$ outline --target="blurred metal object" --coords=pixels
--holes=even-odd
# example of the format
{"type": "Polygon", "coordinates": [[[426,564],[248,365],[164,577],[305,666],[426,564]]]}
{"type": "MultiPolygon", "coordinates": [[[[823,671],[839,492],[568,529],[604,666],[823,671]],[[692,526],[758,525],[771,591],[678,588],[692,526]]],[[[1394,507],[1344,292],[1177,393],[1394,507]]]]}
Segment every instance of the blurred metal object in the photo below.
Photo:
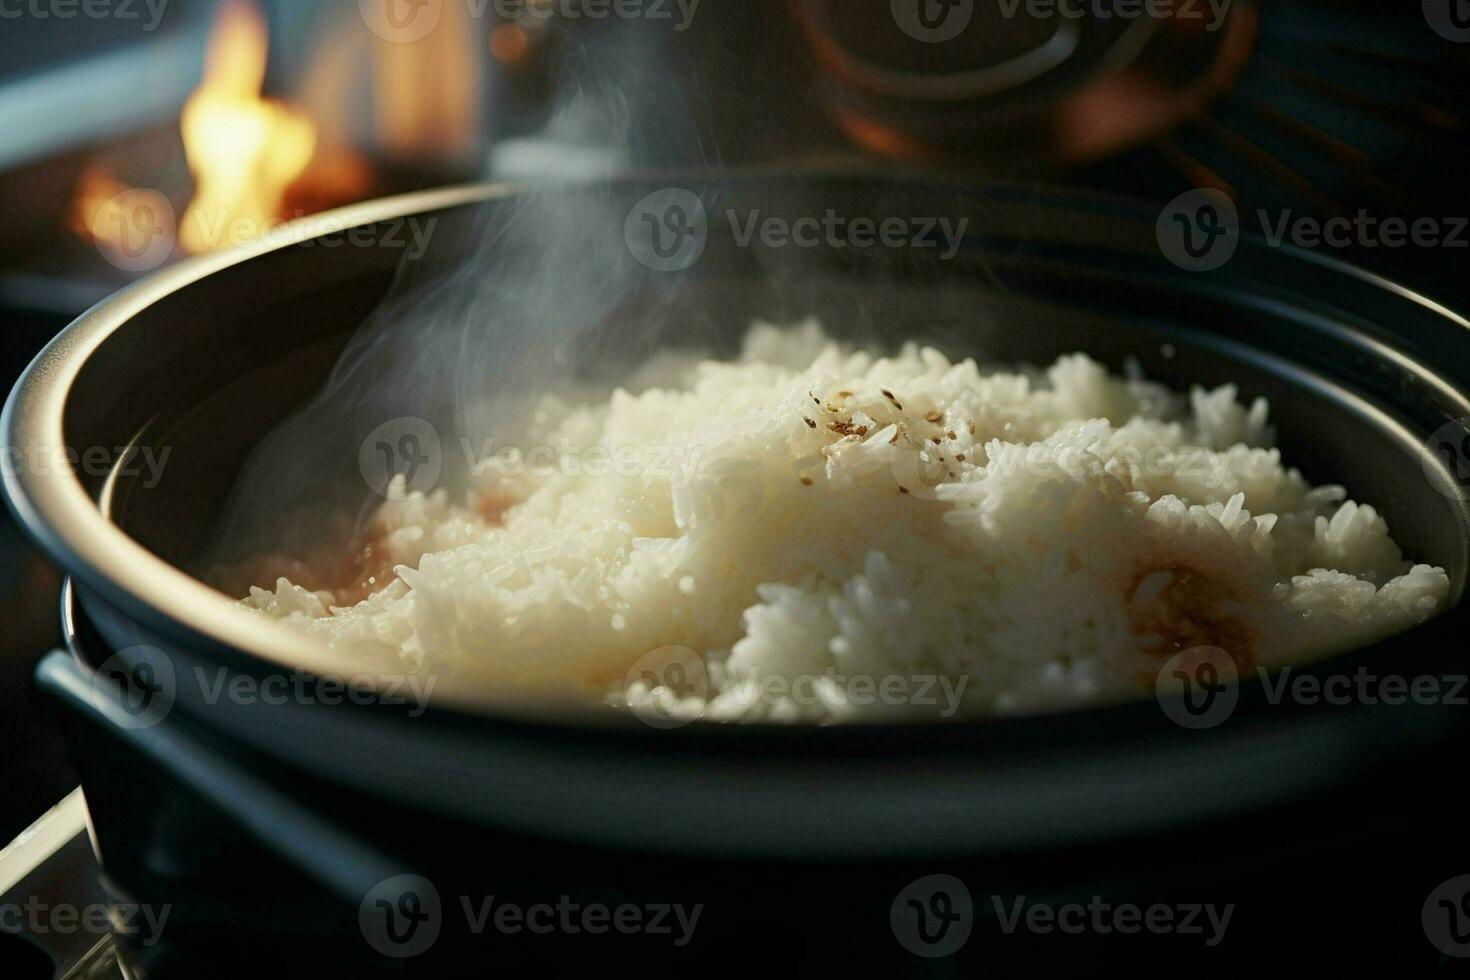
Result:
{"type": "MultiPolygon", "coordinates": [[[[1250,57],[1258,21],[1255,4],[1242,1],[1201,19],[1176,11],[1171,16],[1103,17],[1082,8],[1045,17],[1029,16],[1023,7],[963,2],[933,7],[948,19],[908,22],[899,13],[904,3],[860,5],[831,0],[790,0],[795,15],[823,73],[817,84],[827,111],[849,139],[880,155],[906,160],[957,163],[991,172],[1035,174],[1096,159],[1165,132],[1199,111],[1229,86],[1250,57]]],[[[921,19],[925,2],[912,4],[921,19]]]]}
{"type": "Polygon", "coordinates": [[[111,927],[99,930],[87,924],[101,912],[107,912],[107,922],[113,922],[112,900],[101,881],[91,842],[85,798],[79,787],[0,852],[0,908],[9,911],[0,928],[13,945],[0,949],[8,977],[25,980],[35,977],[54,977],[59,980],[134,980],[124,963],[125,957],[111,927]]]}

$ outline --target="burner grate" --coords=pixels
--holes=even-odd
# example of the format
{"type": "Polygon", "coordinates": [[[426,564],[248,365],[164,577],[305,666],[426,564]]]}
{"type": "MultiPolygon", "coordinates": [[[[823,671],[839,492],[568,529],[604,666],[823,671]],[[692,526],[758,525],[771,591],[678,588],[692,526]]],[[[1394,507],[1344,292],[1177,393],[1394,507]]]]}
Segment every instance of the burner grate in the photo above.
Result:
{"type": "MultiPolygon", "coordinates": [[[[1467,215],[1467,195],[1459,164],[1470,156],[1470,130],[1461,95],[1470,89],[1470,45],[1453,44],[1434,33],[1417,4],[1389,6],[1368,1],[1283,0],[1261,8],[1254,50],[1231,88],[1172,131],[1141,147],[1077,174],[1088,185],[1153,200],[1166,200],[1195,186],[1222,189],[1237,201],[1244,226],[1260,232],[1263,222],[1278,227],[1282,219],[1368,216],[1371,220],[1433,218],[1451,235],[1453,219],[1467,215]]],[[[1358,240],[1334,254],[1406,280],[1436,295],[1464,300],[1470,297],[1459,271],[1464,247],[1393,247],[1358,240]]]]}

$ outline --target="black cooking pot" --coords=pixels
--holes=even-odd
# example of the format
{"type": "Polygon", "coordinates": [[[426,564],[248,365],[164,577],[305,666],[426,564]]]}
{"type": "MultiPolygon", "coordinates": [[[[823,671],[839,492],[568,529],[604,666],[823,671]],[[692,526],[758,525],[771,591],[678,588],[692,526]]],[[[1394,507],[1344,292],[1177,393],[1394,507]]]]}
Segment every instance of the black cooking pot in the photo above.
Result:
{"type": "MultiPolygon", "coordinates": [[[[1462,734],[1454,704],[1273,704],[1261,684],[1245,684],[1228,722],[1202,731],[1177,726],[1154,700],[1049,717],[915,727],[724,727],[699,723],[666,732],[613,712],[559,709],[442,684],[426,706],[375,699],[273,703],[219,696],[219,678],[360,677],[363,666],[236,606],[197,578],[226,498],[253,446],[318,389],[356,329],[389,293],[410,294],[467,258],[493,271],[499,232],[526,214],[521,190],[489,185],[396,198],[297,223],[269,243],[176,266],[98,306],[62,334],[34,363],[5,408],[6,496],[22,524],[72,578],[64,609],[72,651],[45,660],[40,677],[78,722],[76,744],[104,866],[126,892],[177,901],[184,929],[215,937],[239,925],[220,880],[279,936],[339,926],[355,950],[358,908],[383,880],[411,870],[438,883],[450,919],[454,894],[685,894],[725,911],[705,928],[718,963],[754,920],[788,939],[857,923],[843,955],[908,957],[888,927],[889,902],[918,870],[959,873],[974,891],[1113,887],[1133,891],[1261,876],[1260,857],[1322,836],[1301,826],[1267,842],[1240,829],[1310,805],[1338,805],[1375,779],[1394,779],[1462,734]],[[410,264],[391,229],[409,217],[438,219],[430,254],[410,264]],[[1153,847],[1188,840],[1191,863],[1166,870],[1153,847]],[[137,462],[143,448],[170,455],[157,485],[137,462]],[[111,451],[119,464],[87,473],[86,448],[111,451]],[[70,450],[74,465],[25,465],[70,450]],[[752,875],[770,876],[753,912],[752,875]],[[300,880],[284,897],[271,882],[300,880]]],[[[1313,481],[1339,483],[1380,508],[1409,556],[1447,568],[1457,604],[1470,570],[1470,514],[1460,462],[1430,438],[1470,412],[1470,323],[1424,297],[1332,260],[1248,238],[1220,270],[1187,272],[1160,252],[1155,215],[1120,203],[1016,189],[831,176],[630,181],[555,191],[572,211],[618,219],[585,227],[589,250],[621,242],[637,203],[670,184],[694,190],[710,219],[703,254],[677,272],[626,263],[630,286],[580,328],[568,371],[591,371],[671,344],[729,351],[753,317],[785,322],[815,313],[841,334],[882,341],[916,336],[991,361],[1044,363],[1080,349],[1120,370],[1128,357],[1174,388],[1237,382],[1244,398],[1269,397],[1283,453],[1313,481]],[[961,249],[743,244],[724,214],[970,219],[961,249]]],[[[1323,679],[1362,671],[1448,678],[1464,673],[1466,609],[1458,608],[1401,635],[1297,673],[1323,679]]],[[[323,493],[364,493],[357,471],[360,435],[380,418],[324,431],[318,452],[323,493]]],[[[1431,861],[1403,888],[1422,897],[1438,881],[1431,861]]],[[[1417,903],[1395,927],[1415,931],[1417,903]]]]}

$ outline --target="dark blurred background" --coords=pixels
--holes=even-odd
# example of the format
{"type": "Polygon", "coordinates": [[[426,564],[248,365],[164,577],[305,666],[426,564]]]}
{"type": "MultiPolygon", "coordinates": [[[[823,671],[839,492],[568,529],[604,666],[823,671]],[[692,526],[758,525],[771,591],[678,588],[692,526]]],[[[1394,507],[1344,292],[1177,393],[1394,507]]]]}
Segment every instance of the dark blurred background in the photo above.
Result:
{"type": "MultiPolygon", "coordinates": [[[[272,222],[395,191],[483,178],[725,166],[790,168],[922,168],[984,179],[1070,185],[1159,204],[1193,188],[1212,187],[1233,195],[1247,230],[1286,217],[1429,217],[1446,226],[1464,213],[1470,44],[1415,3],[1354,0],[1194,3],[1164,21],[1026,21],[982,0],[939,64],[933,46],[899,29],[887,0],[707,0],[693,8],[668,3],[669,20],[636,22],[576,16],[579,3],[438,3],[423,8],[437,19],[425,35],[367,15],[357,0],[154,0],[97,18],[45,2],[0,20],[0,380],[6,391],[36,351],[79,312],[157,266],[255,236],[272,222]],[[256,188],[240,223],[192,238],[185,217],[204,180],[224,181],[207,136],[219,124],[260,133],[256,143],[236,148],[278,179],[256,188]],[[143,201],[170,214],[176,233],[162,250],[134,256],[117,241],[143,201]],[[594,98],[570,107],[563,94],[592,87],[594,98]]],[[[0,727],[8,785],[0,799],[0,843],[11,837],[75,785],[56,733],[30,687],[34,660],[56,642],[57,574],[0,518],[0,727]]],[[[1461,307],[1470,300],[1463,247],[1374,247],[1358,241],[1327,253],[1364,264],[1461,307]]]]}

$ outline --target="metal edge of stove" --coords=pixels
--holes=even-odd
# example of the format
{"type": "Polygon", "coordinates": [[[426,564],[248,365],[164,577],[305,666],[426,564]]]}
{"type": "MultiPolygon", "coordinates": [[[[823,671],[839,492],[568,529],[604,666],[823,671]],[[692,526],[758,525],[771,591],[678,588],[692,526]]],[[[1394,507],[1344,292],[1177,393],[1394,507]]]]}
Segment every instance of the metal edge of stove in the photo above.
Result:
{"type": "MultiPolygon", "coordinates": [[[[101,880],[92,839],[88,809],[82,788],[76,789],[0,851],[0,932],[24,942],[50,960],[53,980],[136,980],[117,946],[116,921],[111,898],[101,880]],[[57,919],[64,911],[67,920],[57,919]]],[[[30,962],[9,963],[8,969],[18,969],[21,980],[32,975],[30,962]]],[[[37,955],[34,969],[43,969],[37,955]]]]}
{"type": "Polygon", "coordinates": [[[10,168],[36,162],[77,144],[113,137],[141,126],[149,126],[174,117],[193,89],[204,62],[208,19],[196,16],[164,37],[126,47],[91,59],[67,64],[10,83],[0,97],[0,129],[7,137],[0,149],[0,166],[10,168]],[[128,98],[116,98],[115,93],[125,86],[128,98]]]}

